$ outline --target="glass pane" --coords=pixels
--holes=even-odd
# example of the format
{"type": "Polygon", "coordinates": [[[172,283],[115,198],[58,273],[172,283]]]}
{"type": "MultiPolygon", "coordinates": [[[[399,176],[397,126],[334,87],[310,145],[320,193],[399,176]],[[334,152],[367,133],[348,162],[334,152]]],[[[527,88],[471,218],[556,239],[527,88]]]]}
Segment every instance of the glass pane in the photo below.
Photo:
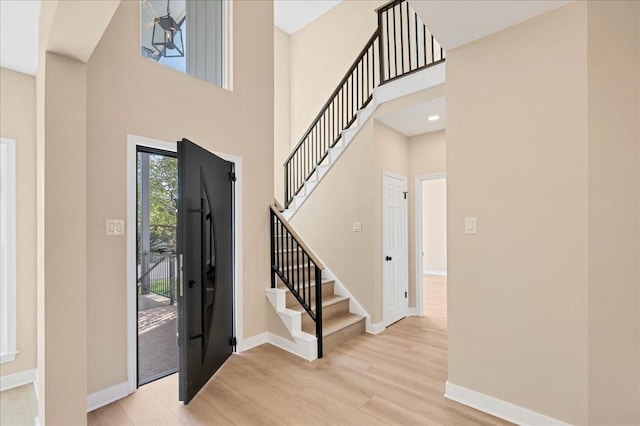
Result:
{"type": "Polygon", "coordinates": [[[226,70],[225,66],[226,26],[226,3],[222,0],[140,0],[141,14],[140,30],[141,34],[141,56],[222,87],[225,87],[226,70]]]}

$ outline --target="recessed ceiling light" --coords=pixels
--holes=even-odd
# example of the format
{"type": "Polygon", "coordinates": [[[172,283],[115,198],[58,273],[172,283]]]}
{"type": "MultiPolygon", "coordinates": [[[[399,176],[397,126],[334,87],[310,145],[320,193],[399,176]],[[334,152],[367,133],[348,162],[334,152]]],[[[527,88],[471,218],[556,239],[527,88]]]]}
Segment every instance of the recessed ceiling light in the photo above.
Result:
{"type": "Polygon", "coordinates": [[[441,118],[437,115],[432,115],[428,117],[428,120],[431,121],[436,121],[440,119],[441,118]]]}

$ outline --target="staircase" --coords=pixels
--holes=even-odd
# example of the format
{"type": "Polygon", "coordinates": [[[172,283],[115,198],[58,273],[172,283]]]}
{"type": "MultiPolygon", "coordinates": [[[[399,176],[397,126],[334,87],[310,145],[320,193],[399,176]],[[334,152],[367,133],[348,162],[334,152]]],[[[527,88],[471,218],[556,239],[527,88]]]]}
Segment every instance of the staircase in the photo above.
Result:
{"type": "Polygon", "coordinates": [[[378,16],[378,26],[354,62],[284,163],[284,175],[285,217],[291,218],[335,162],[364,123],[373,113],[377,105],[374,96],[377,88],[390,82],[445,61],[444,51],[406,0],[393,0],[377,10],[378,16]]]}
{"type": "Polygon", "coordinates": [[[271,205],[271,288],[266,290],[267,297],[291,336],[291,351],[309,360],[323,357],[323,352],[365,331],[368,315],[350,295],[287,222],[302,205],[373,113],[381,100],[376,99],[381,86],[402,77],[443,62],[445,53],[406,0],[394,0],[378,9],[378,27],[285,162],[285,211],[271,205]]]}
{"type": "Polygon", "coordinates": [[[322,357],[324,352],[356,335],[365,333],[365,316],[350,312],[350,297],[337,294],[335,279],[323,278],[323,273],[326,269],[322,262],[314,255],[282,215],[277,207],[271,205],[271,251],[272,259],[271,277],[272,281],[271,288],[266,291],[268,299],[292,337],[298,349],[298,354],[309,360],[322,357]]]}

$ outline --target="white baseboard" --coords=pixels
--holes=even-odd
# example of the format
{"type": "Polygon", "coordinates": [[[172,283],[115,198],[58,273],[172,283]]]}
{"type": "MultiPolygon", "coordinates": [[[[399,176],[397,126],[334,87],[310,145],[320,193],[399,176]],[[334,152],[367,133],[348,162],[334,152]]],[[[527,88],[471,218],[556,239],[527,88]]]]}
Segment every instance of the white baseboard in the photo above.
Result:
{"type": "Polygon", "coordinates": [[[530,410],[489,396],[454,384],[447,381],[445,391],[445,397],[452,400],[519,425],[560,426],[568,426],[568,424],[561,421],[530,410]]]}
{"type": "Polygon", "coordinates": [[[443,276],[447,276],[447,270],[438,270],[428,269],[424,269],[423,272],[424,275],[430,275],[443,276]]]}
{"type": "Polygon", "coordinates": [[[269,334],[268,332],[264,332],[257,335],[251,337],[238,342],[236,346],[236,352],[242,352],[261,345],[268,342],[269,334]]]}
{"type": "Polygon", "coordinates": [[[0,377],[0,391],[3,391],[17,387],[33,383],[37,390],[37,369],[31,369],[20,372],[0,377]]]}
{"type": "Polygon", "coordinates": [[[417,316],[421,316],[418,308],[408,308],[407,315],[408,316],[412,316],[416,317],[417,316]]]}
{"type": "Polygon", "coordinates": [[[385,330],[387,328],[386,327],[383,322],[373,324],[373,323],[367,325],[366,331],[367,333],[376,335],[385,330]]]}
{"type": "Polygon", "coordinates": [[[87,413],[125,397],[131,393],[128,380],[119,384],[91,394],[87,398],[87,413]]]}
{"type": "Polygon", "coordinates": [[[268,333],[268,343],[269,343],[279,348],[302,358],[306,360],[311,361],[317,358],[317,353],[305,353],[304,350],[305,348],[300,345],[295,341],[290,340],[282,337],[273,333],[268,333]]]}

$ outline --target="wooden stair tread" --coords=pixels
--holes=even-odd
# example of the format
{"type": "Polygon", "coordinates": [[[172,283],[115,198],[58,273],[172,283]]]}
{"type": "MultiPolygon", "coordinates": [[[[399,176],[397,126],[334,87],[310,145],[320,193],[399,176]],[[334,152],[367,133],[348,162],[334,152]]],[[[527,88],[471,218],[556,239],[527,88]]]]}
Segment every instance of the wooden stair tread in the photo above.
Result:
{"type": "MultiPolygon", "coordinates": [[[[365,317],[356,314],[350,313],[346,313],[322,322],[323,323],[323,339],[335,333],[361,321],[365,321],[365,317]]],[[[304,331],[310,334],[315,334],[315,329],[304,329],[304,331]]]]}
{"type": "MultiPolygon", "coordinates": [[[[329,284],[333,283],[335,281],[332,279],[322,279],[321,283],[322,285],[329,284]]],[[[279,281],[276,288],[284,289],[288,291],[290,291],[287,286],[283,284],[280,282],[279,281]]],[[[315,287],[315,279],[313,279],[311,284],[310,286],[313,290],[315,287]]],[[[304,281],[304,283],[307,283],[309,281],[304,281]]]]}
{"type": "MultiPolygon", "coordinates": [[[[330,296],[326,296],[322,301],[322,307],[325,308],[349,299],[348,297],[336,295],[335,294],[330,296]]],[[[288,307],[288,309],[301,312],[306,312],[301,305],[297,304],[297,306],[288,307]]]]}

